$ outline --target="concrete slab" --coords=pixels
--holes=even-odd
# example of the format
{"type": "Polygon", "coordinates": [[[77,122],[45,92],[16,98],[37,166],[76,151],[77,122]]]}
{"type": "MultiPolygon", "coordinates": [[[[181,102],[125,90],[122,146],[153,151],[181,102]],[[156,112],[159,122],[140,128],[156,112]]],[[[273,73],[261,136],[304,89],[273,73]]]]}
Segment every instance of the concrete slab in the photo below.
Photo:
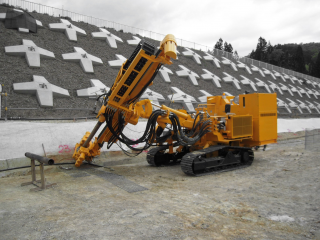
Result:
{"type": "Polygon", "coordinates": [[[185,93],[178,88],[176,87],[171,87],[171,89],[176,93],[169,95],[168,94],[168,98],[172,101],[176,102],[181,103],[188,112],[195,112],[194,106],[193,106],[192,102],[197,102],[195,98],[185,93]]]}
{"type": "Polygon", "coordinates": [[[127,43],[132,46],[136,46],[140,43],[141,39],[135,36],[131,36],[133,37],[133,40],[127,40],[127,43]]]}
{"type": "Polygon", "coordinates": [[[91,34],[93,38],[101,39],[106,41],[111,48],[117,49],[117,41],[121,43],[123,43],[123,40],[117,36],[113,34],[112,34],[107,30],[103,28],[99,28],[100,32],[92,32],[91,34]]]}
{"type": "MultiPolygon", "coordinates": [[[[162,94],[156,92],[151,90],[152,89],[147,88],[145,92],[144,92],[140,98],[141,99],[148,99],[153,103],[161,106],[161,103],[160,105],[159,100],[165,100],[165,99],[162,94]]],[[[158,109],[158,107],[154,106],[153,107],[154,110],[158,109]]]]}
{"type": "Polygon", "coordinates": [[[269,87],[271,88],[274,93],[276,89],[277,91],[278,89],[278,91],[282,96],[283,94],[283,93],[280,87],[276,84],[270,81],[267,81],[270,83],[269,87]]]}
{"type": "Polygon", "coordinates": [[[250,87],[251,87],[253,91],[257,91],[255,84],[256,85],[252,80],[251,80],[242,75],[239,76],[242,77],[243,80],[240,80],[240,82],[244,85],[250,85],[250,87]]]}
{"type": "MultiPolygon", "coordinates": [[[[90,79],[90,81],[91,87],[89,88],[77,90],[77,96],[80,97],[88,97],[94,99],[95,99],[99,96],[106,93],[111,89],[108,87],[99,80],[97,79],[90,79]]],[[[103,101],[103,99],[101,96],[100,101],[103,101]]]]}
{"type": "Polygon", "coordinates": [[[279,83],[279,85],[282,91],[288,91],[291,96],[294,96],[291,90],[289,89],[291,88],[289,88],[283,84],[281,83],[279,83]]]}
{"type": "Polygon", "coordinates": [[[214,64],[217,68],[221,68],[220,63],[220,62],[217,58],[212,55],[208,53],[207,52],[205,56],[203,56],[203,60],[204,59],[207,61],[209,61],[213,63],[213,66],[214,64]]]}
{"type": "Polygon", "coordinates": [[[262,70],[258,67],[254,65],[251,65],[251,70],[254,72],[258,72],[262,77],[266,77],[265,76],[262,70]]]}
{"type": "Polygon", "coordinates": [[[177,76],[185,78],[186,76],[192,84],[196,86],[198,86],[198,83],[197,78],[201,78],[196,73],[190,70],[182,65],[179,65],[180,69],[183,69],[179,71],[176,71],[177,76]]]}
{"type": "Polygon", "coordinates": [[[159,72],[158,72],[160,76],[163,81],[169,83],[171,82],[169,74],[172,75],[173,75],[173,73],[169,68],[162,66],[159,70],[159,72]]]}
{"type": "Polygon", "coordinates": [[[204,96],[202,96],[197,99],[201,100],[199,101],[205,103],[207,102],[207,97],[209,97],[213,96],[213,95],[203,90],[199,90],[202,94],[204,96]]]}
{"type": "Polygon", "coordinates": [[[238,71],[237,68],[236,64],[230,60],[224,57],[220,57],[222,58],[222,61],[221,61],[224,65],[229,66],[235,71],[238,71]]]}
{"type": "Polygon", "coordinates": [[[270,75],[275,81],[276,79],[276,78],[273,73],[269,70],[265,68],[263,68],[263,71],[265,75],[270,75]]]}
{"type": "Polygon", "coordinates": [[[301,98],[302,96],[302,95],[300,91],[295,87],[289,84],[289,85],[291,92],[296,93],[298,93],[301,98]]]}
{"type": "Polygon", "coordinates": [[[87,53],[86,51],[79,47],[74,47],[75,52],[73,53],[62,54],[62,56],[63,60],[73,62],[80,62],[80,64],[84,72],[89,73],[94,73],[93,65],[103,65],[103,63],[101,59],[92,55],[87,53]]]}
{"type": "Polygon", "coordinates": [[[117,60],[108,61],[109,66],[113,68],[120,68],[124,62],[125,63],[127,60],[128,59],[123,56],[119,54],[115,54],[115,55],[117,59],[117,60]]]}
{"type": "Polygon", "coordinates": [[[289,112],[287,113],[292,113],[292,112],[289,107],[289,105],[282,100],[278,98],[277,99],[277,104],[278,108],[284,108],[289,112]]]}
{"type": "Polygon", "coordinates": [[[77,35],[81,36],[85,36],[87,35],[85,31],[82,29],[70,23],[68,20],[64,19],[60,19],[60,22],[62,23],[53,23],[49,24],[49,29],[53,31],[55,31],[64,32],[66,35],[69,41],[73,41],[77,42],[77,35]]]}
{"type": "Polygon", "coordinates": [[[190,49],[185,47],[185,50],[187,50],[181,53],[184,55],[184,56],[192,58],[198,65],[201,65],[201,60],[199,60],[203,58],[201,56],[190,49]]]}
{"type": "Polygon", "coordinates": [[[255,84],[259,87],[265,88],[265,90],[269,93],[271,93],[270,89],[268,84],[267,84],[263,81],[257,78],[254,79],[258,82],[255,84]]]}
{"type": "Polygon", "coordinates": [[[53,97],[70,97],[68,90],[66,90],[50,83],[42,76],[33,75],[33,82],[15,83],[13,84],[13,88],[14,92],[26,94],[35,94],[39,103],[41,107],[53,107],[53,97]]]}
{"type": "Polygon", "coordinates": [[[213,83],[217,88],[221,88],[220,81],[221,83],[221,79],[217,76],[211,72],[206,69],[201,69],[206,73],[201,75],[202,79],[207,80],[211,80],[213,83]]]}
{"type": "Polygon", "coordinates": [[[238,80],[232,76],[225,72],[222,73],[227,77],[222,78],[224,82],[231,84],[238,90],[241,90],[241,88],[239,84],[240,83],[239,80],[238,80]]]}
{"type": "Polygon", "coordinates": [[[5,52],[7,55],[20,56],[25,56],[26,59],[29,67],[34,68],[39,68],[40,66],[40,60],[41,58],[46,59],[51,59],[55,58],[54,53],[39,47],[32,41],[30,40],[23,39],[22,41],[22,45],[10,46],[5,47],[5,52]]]}
{"type": "Polygon", "coordinates": [[[245,64],[239,61],[236,62],[238,63],[237,66],[238,68],[246,70],[246,71],[248,74],[252,74],[251,69],[245,64]]]}
{"type": "Polygon", "coordinates": [[[288,104],[291,109],[297,109],[302,115],[303,113],[303,112],[297,103],[292,100],[288,98],[285,98],[290,102],[288,104]]]}

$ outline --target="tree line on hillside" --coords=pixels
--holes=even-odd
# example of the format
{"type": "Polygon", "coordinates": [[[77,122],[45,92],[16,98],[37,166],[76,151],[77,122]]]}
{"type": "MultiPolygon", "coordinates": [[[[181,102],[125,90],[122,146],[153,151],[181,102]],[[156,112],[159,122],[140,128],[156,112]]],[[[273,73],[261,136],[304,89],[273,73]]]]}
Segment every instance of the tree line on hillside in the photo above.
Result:
{"type": "Polygon", "coordinates": [[[221,37],[216,43],[214,47],[216,49],[231,53],[232,53],[234,58],[237,59],[239,58],[238,54],[236,50],[234,52],[233,49],[232,44],[227,42],[226,40],[225,43],[221,37]]]}
{"type": "Polygon", "coordinates": [[[248,57],[253,59],[291,70],[316,77],[320,78],[320,43],[298,44],[279,44],[272,46],[271,41],[267,42],[264,38],[260,37],[257,44],[256,49],[251,52],[248,57]]]}

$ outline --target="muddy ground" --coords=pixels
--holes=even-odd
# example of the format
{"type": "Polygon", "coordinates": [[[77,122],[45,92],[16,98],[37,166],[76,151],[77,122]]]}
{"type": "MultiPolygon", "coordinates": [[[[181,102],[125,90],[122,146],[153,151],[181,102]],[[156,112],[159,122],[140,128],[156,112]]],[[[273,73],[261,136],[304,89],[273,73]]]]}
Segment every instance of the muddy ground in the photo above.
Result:
{"type": "Polygon", "coordinates": [[[58,166],[46,167],[46,177],[49,182],[58,184],[53,188],[38,192],[30,192],[31,186],[20,187],[21,183],[31,180],[29,169],[7,172],[5,177],[0,178],[0,239],[238,239],[320,239],[320,181],[319,172],[320,168],[319,153],[304,151],[304,138],[298,138],[287,141],[283,141],[268,147],[266,151],[259,150],[255,152],[255,160],[251,167],[230,172],[202,177],[191,177],[184,175],[179,166],[154,168],[148,165],[145,160],[145,154],[135,158],[133,164],[119,165],[109,167],[95,168],[94,172],[101,171],[120,175],[147,190],[130,193],[116,186],[109,181],[87,168],[76,169],[71,165],[62,165],[73,169],[62,169],[58,166]]]}

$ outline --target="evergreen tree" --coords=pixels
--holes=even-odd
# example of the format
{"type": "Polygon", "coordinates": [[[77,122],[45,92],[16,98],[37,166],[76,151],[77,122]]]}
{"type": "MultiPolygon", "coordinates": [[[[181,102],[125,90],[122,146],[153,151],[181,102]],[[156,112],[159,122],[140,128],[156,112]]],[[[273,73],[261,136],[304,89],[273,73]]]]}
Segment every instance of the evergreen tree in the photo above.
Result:
{"type": "Polygon", "coordinates": [[[297,48],[296,52],[294,56],[294,70],[301,73],[306,73],[304,57],[303,52],[301,45],[300,44],[297,48]]]}
{"type": "Polygon", "coordinates": [[[320,78],[320,51],[319,51],[317,59],[314,65],[312,70],[313,72],[313,76],[319,78],[320,78]]]}
{"type": "Polygon", "coordinates": [[[267,58],[267,43],[265,39],[261,37],[258,40],[258,42],[255,53],[256,58],[254,59],[261,61],[265,61],[267,58]]]}
{"type": "Polygon", "coordinates": [[[233,49],[232,45],[227,43],[226,41],[224,44],[224,51],[228,52],[233,53],[233,49]]]}
{"type": "Polygon", "coordinates": [[[215,45],[214,48],[221,50],[223,50],[223,42],[222,38],[220,38],[215,45]]]}

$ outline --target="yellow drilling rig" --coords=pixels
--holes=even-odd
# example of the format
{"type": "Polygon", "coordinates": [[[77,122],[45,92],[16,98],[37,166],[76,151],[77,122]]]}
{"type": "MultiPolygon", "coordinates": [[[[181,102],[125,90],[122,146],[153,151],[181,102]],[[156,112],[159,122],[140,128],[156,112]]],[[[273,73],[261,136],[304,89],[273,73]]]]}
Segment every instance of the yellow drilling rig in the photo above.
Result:
{"type": "Polygon", "coordinates": [[[241,94],[237,96],[217,96],[207,97],[207,104],[200,104],[196,109],[196,114],[190,114],[184,109],[173,109],[164,105],[156,106],[160,109],[152,111],[152,104],[149,99],[138,101],[148,86],[152,85],[155,77],[162,65],[172,63],[171,59],[176,59],[177,44],[174,36],[170,34],[161,41],[159,51],[150,43],[143,41],[138,45],[130,57],[122,66],[109,92],[97,97],[104,98],[102,106],[97,116],[98,121],[91,133],[87,132],[80,142],[76,145],[73,157],[76,161],[75,165],[79,167],[84,160],[91,162],[94,156],[100,155],[100,150],[105,143],[109,149],[113,143],[124,144],[135,153],[138,154],[152,146],[156,146],[147,152],[147,162],[153,166],[167,165],[180,163],[182,171],[188,175],[199,176],[251,166],[254,158],[253,147],[277,142],[277,101],[276,94],[257,93],[247,94],[241,94]],[[137,125],[139,118],[144,118],[148,119],[144,133],[138,140],[131,140],[122,133],[127,124],[137,125]],[[139,148],[131,147],[140,143],[144,143],[143,147],[139,148]],[[95,136],[104,123],[103,129],[95,136]]]}

